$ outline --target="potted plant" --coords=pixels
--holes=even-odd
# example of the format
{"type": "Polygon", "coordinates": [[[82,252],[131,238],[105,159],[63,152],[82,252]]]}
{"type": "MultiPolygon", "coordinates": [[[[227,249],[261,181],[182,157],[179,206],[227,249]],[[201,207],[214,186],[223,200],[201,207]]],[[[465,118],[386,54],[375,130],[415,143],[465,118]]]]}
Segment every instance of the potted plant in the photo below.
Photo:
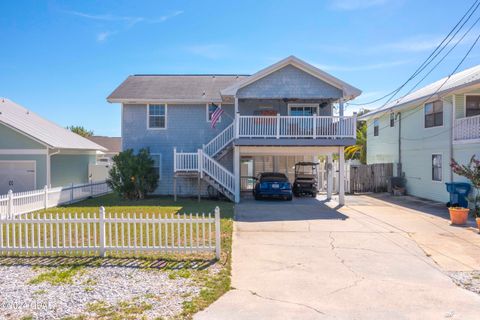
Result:
{"type": "MultiPolygon", "coordinates": [[[[477,225],[480,230],[480,160],[473,155],[467,165],[459,165],[453,158],[451,162],[451,167],[454,173],[458,175],[462,176],[468,179],[473,187],[475,193],[469,198],[472,204],[472,210],[476,219],[477,225]]],[[[450,213],[451,215],[453,210],[456,215],[455,209],[459,208],[449,208],[450,213]]],[[[466,209],[468,214],[469,209],[466,209]]]]}

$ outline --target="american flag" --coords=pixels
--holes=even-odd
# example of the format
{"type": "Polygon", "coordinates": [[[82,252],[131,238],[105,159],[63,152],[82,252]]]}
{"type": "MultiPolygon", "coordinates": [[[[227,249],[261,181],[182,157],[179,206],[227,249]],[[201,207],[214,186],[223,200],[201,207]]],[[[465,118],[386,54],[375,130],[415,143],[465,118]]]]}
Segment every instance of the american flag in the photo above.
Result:
{"type": "Polygon", "coordinates": [[[220,118],[223,113],[223,109],[220,107],[214,104],[211,105],[216,107],[215,111],[211,114],[211,127],[214,128],[215,128],[216,124],[220,118]]]}

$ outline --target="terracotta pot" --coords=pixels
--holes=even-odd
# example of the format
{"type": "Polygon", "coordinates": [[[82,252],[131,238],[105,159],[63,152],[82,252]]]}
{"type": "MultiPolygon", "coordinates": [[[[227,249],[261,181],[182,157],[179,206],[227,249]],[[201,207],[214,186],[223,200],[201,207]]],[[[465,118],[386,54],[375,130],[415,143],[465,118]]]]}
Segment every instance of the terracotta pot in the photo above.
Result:
{"type": "Polygon", "coordinates": [[[467,221],[468,217],[469,210],[468,208],[454,207],[450,207],[449,210],[451,222],[451,224],[456,225],[465,225],[467,221]]]}
{"type": "Polygon", "coordinates": [[[480,217],[477,217],[476,219],[477,225],[477,227],[479,230],[480,233],[480,217]]]}

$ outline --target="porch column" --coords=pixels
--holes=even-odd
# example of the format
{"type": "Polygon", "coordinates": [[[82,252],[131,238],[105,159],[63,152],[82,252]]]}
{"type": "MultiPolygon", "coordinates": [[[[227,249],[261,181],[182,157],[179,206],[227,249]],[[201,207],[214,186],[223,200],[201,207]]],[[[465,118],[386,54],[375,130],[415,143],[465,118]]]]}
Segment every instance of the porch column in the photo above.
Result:
{"type": "Polygon", "coordinates": [[[344,116],[344,105],[343,100],[340,100],[339,103],[339,116],[344,116]]]}
{"type": "Polygon", "coordinates": [[[339,187],[339,204],[344,206],[345,202],[345,166],[344,151],[344,147],[342,146],[343,147],[339,147],[339,183],[338,181],[339,187]]]}
{"type": "Polygon", "coordinates": [[[332,196],[333,186],[333,170],[332,155],[328,153],[327,158],[327,199],[330,200],[331,200],[332,196]]]}
{"type": "Polygon", "coordinates": [[[233,155],[233,165],[235,180],[235,193],[234,195],[235,199],[235,203],[239,203],[240,199],[240,151],[238,146],[234,146],[233,155]]]}

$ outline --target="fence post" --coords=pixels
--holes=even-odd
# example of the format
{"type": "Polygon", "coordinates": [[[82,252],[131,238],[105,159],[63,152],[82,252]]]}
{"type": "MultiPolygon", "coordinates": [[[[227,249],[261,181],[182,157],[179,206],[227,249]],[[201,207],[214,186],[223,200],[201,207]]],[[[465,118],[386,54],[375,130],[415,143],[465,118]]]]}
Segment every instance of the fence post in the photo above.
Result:
{"type": "Polygon", "coordinates": [[[99,218],[100,239],[99,248],[99,254],[101,257],[105,257],[105,250],[106,246],[105,239],[105,208],[102,206],[101,205],[99,212],[100,217],[99,218]]]}
{"type": "Polygon", "coordinates": [[[47,209],[48,207],[48,187],[46,184],[44,187],[44,209],[47,209]]]}
{"type": "Polygon", "coordinates": [[[215,253],[216,259],[220,259],[221,255],[221,239],[220,220],[220,210],[218,206],[215,209],[214,213],[215,219],[215,244],[216,248],[215,249],[215,253]]]}
{"type": "Polygon", "coordinates": [[[13,208],[14,210],[13,201],[13,192],[14,191],[10,190],[8,192],[8,205],[7,218],[10,219],[12,218],[13,214],[13,208]]]}

